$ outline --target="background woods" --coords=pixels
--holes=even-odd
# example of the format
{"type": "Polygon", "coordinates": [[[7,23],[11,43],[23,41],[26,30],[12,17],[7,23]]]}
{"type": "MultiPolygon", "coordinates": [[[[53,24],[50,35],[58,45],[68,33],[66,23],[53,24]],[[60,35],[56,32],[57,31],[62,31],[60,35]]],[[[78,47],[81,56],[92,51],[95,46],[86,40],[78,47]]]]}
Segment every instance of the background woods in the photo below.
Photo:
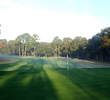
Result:
{"type": "Polygon", "coordinates": [[[25,33],[21,35],[17,36],[18,37],[14,40],[7,41],[6,39],[0,39],[0,52],[1,54],[5,54],[21,56],[59,56],[66,57],[66,56],[79,58],[86,59],[93,59],[99,61],[110,61],[110,27],[104,29],[99,33],[97,34],[90,39],[88,40],[84,37],[80,37],[80,36],[73,39],[71,38],[66,37],[62,40],[57,36],[55,37],[51,43],[45,42],[39,42],[39,36],[36,34],[35,33],[32,37],[29,33],[25,33]]]}

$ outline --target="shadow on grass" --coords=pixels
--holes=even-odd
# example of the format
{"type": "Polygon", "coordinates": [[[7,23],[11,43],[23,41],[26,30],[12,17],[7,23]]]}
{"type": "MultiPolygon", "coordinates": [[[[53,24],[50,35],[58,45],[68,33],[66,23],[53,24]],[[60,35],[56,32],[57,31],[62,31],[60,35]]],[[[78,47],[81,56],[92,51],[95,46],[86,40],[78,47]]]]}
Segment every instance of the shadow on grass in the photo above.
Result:
{"type": "Polygon", "coordinates": [[[110,69],[73,69],[75,68],[69,70],[69,71],[66,69],[55,69],[57,72],[63,75],[69,79],[74,84],[78,87],[84,92],[88,95],[89,99],[86,100],[110,100],[110,94],[109,96],[110,88],[110,69]]]}
{"type": "MultiPolygon", "coordinates": [[[[68,94],[69,91],[73,91],[73,99],[75,96],[75,100],[110,100],[110,94],[109,96],[110,90],[110,71],[109,67],[108,69],[99,68],[95,69],[96,68],[92,69],[86,68],[87,69],[83,68],[80,68],[80,66],[78,66],[78,64],[74,62],[69,62],[71,63],[67,65],[65,59],[49,59],[48,58],[47,63],[48,61],[47,66],[50,70],[49,72],[55,74],[50,75],[49,73],[50,76],[54,75],[54,77],[52,77],[53,83],[54,85],[55,81],[55,80],[60,82],[58,83],[57,81],[55,85],[60,85],[60,88],[63,87],[61,88],[65,87],[68,91],[67,92],[68,94]],[[66,85],[65,86],[66,82],[69,85],[74,86],[69,89],[66,88],[70,88],[66,85]],[[77,94],[77,90],[79,90],[79,94],[77,94]],[[67,69],[68,65],[71,68],[67,69]],[[62,84],[59,83],[63,82],[62,83],[62,84]],[[52,71],[53,69],[53,73],[52,71]],[[74,88],[75,87],[77,88],[74,88]],[[87,96],[84,96],[85,95],[87,96]]],[[[63,94],[62,92],[62,95],[66,93],[65,91],[63,94]]],[[[72,92],[68,95],[70,95],[70,97],[72,92]]],[[[57,89],[59,88],[57,87],[56,87],[57,89]]],[[[60,89],[58,90],[61,91],[60,89]]],[[[64,100],[66,99],[61,99],[64,100]]]]}
{"type": "MultiPolygon", "coordinates": [[[[76,65],[72,63],[71,62],[71,67],[73,64],[73,68],[67,70],[66,62],[62,60],[62,61],[55,59],[26,59],[25,58],[24,63],[26,60],[27,64],[21,65],[18,64],[20,63],[13,64],[8,66],[9,69],[9,67],[13,69],[13,66],[18,66],[12,71],[0,71],[0,85],[1,83],[0,90],[0,100],[25,100],[23,99],[30,100],[110,100],[110,95],[109,97],[110,89],[110,69],[78,69],[74,68],[76,65]],[[64,66],[63,68],[61,67],[64,66]]],[[[7,68],[7,65],[5,65],[5,69],[7,68]]],[[[3,66],[2,67],[4,70],[3,66]]]]}
{"type": "MultiPolygon", "coordinates": [[[[2,82],[3,86],[0,87],[0,100],[10,100],[8,99],[13,100],[58,100],[57,97],[57,96],[54,89],[52,84],[48,77],[43,68],[43,65],[42,66],[38,65],[40,66],[36,66],[36,68],[37,67],[35,71],[30,71],[32,70],[28,71],[27,70],[25,71],[20,71],[18,70],[22,68],[21,67],[16,70],[18,71],[1,71],[0,74],[0,82],[2,79],[6,80],[4,84],[2,82]],[[8,78],[6,77],[11,76],[8,78]]],[[[34,64],[32,68],[34,68],[35,66],[35,65],[34,64]]],[[[41,62],[43,63],[43,61],[41,62]]]]}
{"type": "Polygon", "coordinates": [[[10,63],[0,64],[0,70],[3,70],[16,65],[20,63],[19,60],[18,62],[10,63]]]}

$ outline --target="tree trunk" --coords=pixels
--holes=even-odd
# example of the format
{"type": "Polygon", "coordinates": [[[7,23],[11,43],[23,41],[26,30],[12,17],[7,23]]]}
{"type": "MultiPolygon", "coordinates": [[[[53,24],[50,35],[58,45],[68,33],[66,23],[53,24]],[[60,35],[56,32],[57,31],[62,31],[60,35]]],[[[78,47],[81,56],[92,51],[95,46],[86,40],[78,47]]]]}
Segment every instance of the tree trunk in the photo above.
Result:
{"type": "Polygon", "coordinates": [[[26,56],[26,53],[27,49],[25,45],[24,47],[24,52],[25,54],[24,55],[26,56]]]}
{"type": "Polygon", "coordinates": [[[36,48],[34,46],[34,56],[36,56],[35,53],[36,48]]]}
{"type": "Polygon", "coordinates": [[[20,45],[19,47],[19,57],[20,55],[20,45]]]}
{"type": "Polygon", "coordinates": [[[23,44],[22,51],[22,56],[24,56],[24,46],[23,44]]]}

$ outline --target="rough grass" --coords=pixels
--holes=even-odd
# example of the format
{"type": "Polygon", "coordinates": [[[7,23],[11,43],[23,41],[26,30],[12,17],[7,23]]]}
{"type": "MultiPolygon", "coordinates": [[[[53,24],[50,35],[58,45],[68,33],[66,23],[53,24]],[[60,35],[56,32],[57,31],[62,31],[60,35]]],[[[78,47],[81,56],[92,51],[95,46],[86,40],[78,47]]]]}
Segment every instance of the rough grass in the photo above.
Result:
{"type": "Polygon", "coordinates": [[[110,89],[110,69],[108,68],[99,68],[100,66],[99,64],[97,69],[94,67],[97,66],[98,65],[90,64],[90,68],[88,68],[89,64],[74,62],[73,60],[69,59],[67,64],[67,60],[64,58],[21,58],[23,59],[19,59],[19,61],[12,63],[10,63],[0,64],[0,100],[27,100],[110,100],[110,95],[109,97],[110,89]],[[91,70],[92,65],[93,67],[91,70]],[[85,66],[86,68],[83,67],[85,66]]]}

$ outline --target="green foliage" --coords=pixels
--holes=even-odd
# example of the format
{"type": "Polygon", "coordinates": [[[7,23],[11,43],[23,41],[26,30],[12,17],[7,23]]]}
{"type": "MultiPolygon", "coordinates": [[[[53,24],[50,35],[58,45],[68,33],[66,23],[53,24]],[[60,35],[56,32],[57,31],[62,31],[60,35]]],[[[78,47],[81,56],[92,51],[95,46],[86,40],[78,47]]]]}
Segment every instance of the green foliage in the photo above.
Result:
{"type": "Polygon", "coordinates": [[[53,39],[52,43],[52,47],[54,56],[60,56],[61,52],[62,40],[57,36],[53,39]]]}
{"type": "Polygon", "coordinates": [[[62,51],[62,55],[65,56],[69,55],[71,52],[71,45],[72,39],[70,38],[64,38],[63,40],[62,51]]]}
{"type": "Polygon", "coordinates": [[[86,53],[88,58],[90,58],[94,59],[98,61],[103,61],[101,62],[105,61],[109,62],[110,60],[110,28],[109,27],[104,29],[103,29],[100,33],[96,34],[93,38],[89,40],[86,51],[88,53],[86,53]]]}
{"type": "Polygon", "coordinates": [[[0,53],[7,53],[12,55],[27,56],[60,56],[65,57],[67,56],[72,58],[77,57],[75,58],[91,59],[93,60],[105,62],[105,61],[108,62],[110,61],[110,27],[101,30],[101,32],[95,35],[90,39],[88,40],[84,37],[79,36],[73,39],[71,38],[65,37],[62,41],[58,36],[54,37],[53,41],[51,43],[43,42],[38,42],[39,38],[40,37],[36,34],[33,34],[33,36],[29,35],[31,34],[25,33],[23,34],[18,36],[16,39],[17,40],[12,40],[8,41],[4,39],[1,39],[0,42],[0,53]]]}
{"type": "Polygon", "coordinates": [[[7,54],[8,53],[8,49],[7,40],[5,39],[0,39],[0,52],[1,54],[5,54],[6,53],[7,54]]]}
{"type": "Polygon", "coordinates": [[[49,56],[53,56],[51,44],[50,43],[42,42],[40,43],[39,44],[39,45],[37,49],[37,55],[40,56],[47,56],[45,57],[49,56]]]}
{"type": "Polygon", "coordinates": [[[33,36],[31,36],[27,33],[25,33],[21,35],[16,38],[16,44],[19,51],[19,57],[20,55],[24,56],[31,55],[35,56],[36,52],[37,51],[35,51],[38,44],[37,43],[38,37],[35,33],[33,36]]]}

